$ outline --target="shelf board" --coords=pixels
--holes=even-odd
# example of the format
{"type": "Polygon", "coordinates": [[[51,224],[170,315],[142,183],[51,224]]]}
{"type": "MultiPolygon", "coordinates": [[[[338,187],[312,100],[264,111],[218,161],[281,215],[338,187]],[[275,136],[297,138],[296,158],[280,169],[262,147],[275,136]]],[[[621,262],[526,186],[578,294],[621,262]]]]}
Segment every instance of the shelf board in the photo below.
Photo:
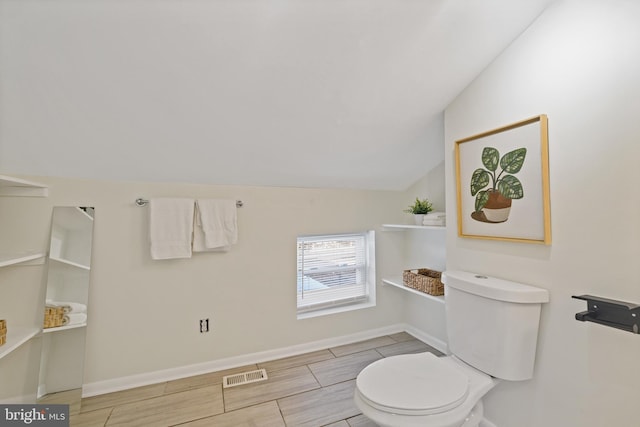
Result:
{"type": "Polygon", "coordinates": [[[4,175],[0,175],[0,196],[31,197],[48,197],[48,187],[44,184],[38,183],[4,175]]]}
{"type": "Polygon", "coordinates": [[[57,332],[67,330],[86,327],[88,323],[84,322],[82,323],[69,325],[58,327],[47,328],[43,329],[42,333],[45,334],[57,332]]]}
{"type": "Polygon", "coordinates": [[[427,226],[421,225],[399,224],[382,224],[383,229],[392,230],[418,229],[421,230],[446,230],[446,226],[427,226]]]}
{"type": "Polygon", "coordinates": [[[8,254],[0,255],[0,267],[5,267],[13,265],[33,265],[42,264],[44,261],[45,254],[40,252],[31,252],[27,253],[13,254],[8,254]]]}
{"type": "Polygon", "coordinates": [[[444,296],[436,296],[432,295],[422,292],[416,290],[405,286],[401,277],[396,277],[394,278],[386,279],[382,279],[382,283],[401,289],[410,293],[418,295],[421,297],[443,304],[446,302],[444,296]]]}
{"type": "Polygon", "coordinates": [[[0,359],[5,357],[35,336],[40,332],[39,328],[16,327],[9,324],[7,328],[7,340],[5,344],[0,347],[0,359]]]}
{"type": "Polygon", "coordinates": [[[91,267],[82,264],[76,263],[72,261],[56,257],[50,256],[49,259],[53,261],[55,261],[62,264],[70,266],[89,271],[91,267]]]}

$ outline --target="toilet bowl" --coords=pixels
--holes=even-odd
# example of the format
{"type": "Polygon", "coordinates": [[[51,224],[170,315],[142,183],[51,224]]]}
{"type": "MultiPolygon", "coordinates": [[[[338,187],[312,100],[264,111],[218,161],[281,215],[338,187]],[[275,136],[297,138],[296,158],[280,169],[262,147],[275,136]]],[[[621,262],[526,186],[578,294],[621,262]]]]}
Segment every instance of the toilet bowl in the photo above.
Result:
{"type": "Polygon", "coordinates": [[[423,353],[394,356],[374,362],[365,368],[357,377],[354,399],[356,404],[366,417],[383,427],[463,427],[476,427],[482,418],[483,410],[481,398],[500,381],[477,370],[453,356],[439,357],[427,352],[423,353]]]}
{"type": "Polygon", "coordinates": [[[477,427],[483,418],[482,397],[502,380],[520,381],[532,378],[535,358],[541,305],[550,299],[546,290],[528,285],[463,271],[447,271],[441,277],[445,287],[445,309],[448,343],[451,356],[437,357],[431,353],[424,353],[394,356],[374,362],[361,371],[357,378],[354,396],[355,403],[364,415],[383,427],[477,427]]]}

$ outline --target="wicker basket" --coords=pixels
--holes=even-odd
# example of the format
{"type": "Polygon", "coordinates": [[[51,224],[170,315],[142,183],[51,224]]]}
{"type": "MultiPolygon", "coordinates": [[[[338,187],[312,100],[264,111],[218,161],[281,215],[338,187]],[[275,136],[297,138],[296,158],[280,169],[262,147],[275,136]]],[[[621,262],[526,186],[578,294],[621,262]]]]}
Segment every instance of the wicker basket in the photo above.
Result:
{"type": "Polygon", "coordinates": [[[44,325],[44,329],[63,326],[64,316],[64,307],[59,307],[45,306],[44,325]]]}
{"type": "Polygon", "coordinates": [[[441,281],[441,272],[424,268],[416,270],[405,270],[403,273],[403,281],[406,286],[425,293],[436,296],[444,295],[444,286],[441,281]]]}
{"type": "Polygon", "coordinates": [[[0,320],[0,346],[5,344],[6,343],[7,329],[6,324],[6,320],[0,320]]]}

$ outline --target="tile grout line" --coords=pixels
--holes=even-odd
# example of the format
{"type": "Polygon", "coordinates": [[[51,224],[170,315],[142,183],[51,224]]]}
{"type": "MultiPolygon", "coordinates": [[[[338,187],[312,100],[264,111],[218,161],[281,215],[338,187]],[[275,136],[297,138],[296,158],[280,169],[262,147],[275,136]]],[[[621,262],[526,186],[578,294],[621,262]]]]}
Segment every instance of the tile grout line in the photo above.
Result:
{"type": "Polygon", "coordinates": [[[279,412],[280,416],[285,427],[287,426],[287,424],[283,413],[279,403],[278,400],[279,399],[276,399],[274,400],[279,412]]]}
{"type": "MultiPolygon", "coordinates": [[[[225,389],[223,384],[221,384],[221,388],[222,402],[223,413],[227,413],[226,408],[226,396],[225,389]]],[[[224,382],[224,379],[223,380],[224,382]]]]}
{"type": "MultiPolygon", "coordinates": [[[[312,369],[310,368],[310,364],[306,364],[305,366],[309,371],[318,385],[322,388],[324,387],[320,382],[318,378],[316,376],[312,369]]],[[[334,359],[337,359],[335,356],[334,359]]]]}

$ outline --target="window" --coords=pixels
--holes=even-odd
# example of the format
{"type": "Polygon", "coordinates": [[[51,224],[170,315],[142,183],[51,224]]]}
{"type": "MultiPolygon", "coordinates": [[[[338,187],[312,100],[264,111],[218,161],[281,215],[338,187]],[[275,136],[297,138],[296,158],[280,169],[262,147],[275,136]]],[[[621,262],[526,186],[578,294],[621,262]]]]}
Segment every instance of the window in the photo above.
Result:
{"type": "Polygon", "coordinates": [[[304,317],[305,313],[322,311],[333,312],[374,305],[375,301],[375,267],[374,232],[370,231],[365,233],[298,237],[297,242],[297,306],[299,317],[304,317]]]}

